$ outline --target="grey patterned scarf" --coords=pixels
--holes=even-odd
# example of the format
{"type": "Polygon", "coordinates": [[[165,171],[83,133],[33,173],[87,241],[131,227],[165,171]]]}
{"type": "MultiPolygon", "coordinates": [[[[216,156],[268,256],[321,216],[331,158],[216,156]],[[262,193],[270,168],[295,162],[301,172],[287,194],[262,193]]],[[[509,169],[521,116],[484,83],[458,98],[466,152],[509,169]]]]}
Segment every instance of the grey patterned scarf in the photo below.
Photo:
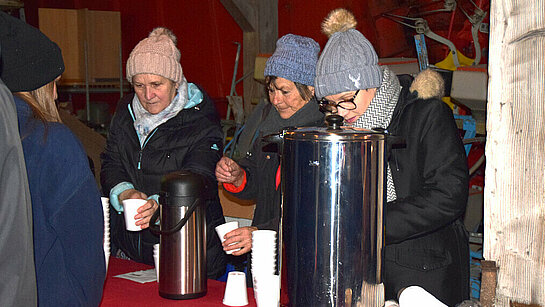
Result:
{"type": "MultiPolygon", "coordinates": [[[[361,115],[353,125],[356,127],[370,129],[379,127],[385,129],[389,126],[396,105],[401,91],[401,86],[397,77],[387,66],[382,66],[383,72],[383,79],[380,88],[378,88],[375,96],[372,100],[369,106],[362,116],[361,115]]],[[[387,171],[387,202],[393,201],[397,198],[391,170],[388,164],[387,171]]]]}
{"type": "Polygon", "coordinates": [[[132,107],[134,111],[135,120],[133,125],[138,135],[141,147],[144,143],[149,134],[157,127],[163,123],[176,116],[184,107],[188,100],[188,83],[184,76],[182,76],[182,80],[178,88],[177,93],[172,102],[162,111],[157,114],[151,114],[142,107],[137,95],[134,95],[132,103],[132,107]]]}

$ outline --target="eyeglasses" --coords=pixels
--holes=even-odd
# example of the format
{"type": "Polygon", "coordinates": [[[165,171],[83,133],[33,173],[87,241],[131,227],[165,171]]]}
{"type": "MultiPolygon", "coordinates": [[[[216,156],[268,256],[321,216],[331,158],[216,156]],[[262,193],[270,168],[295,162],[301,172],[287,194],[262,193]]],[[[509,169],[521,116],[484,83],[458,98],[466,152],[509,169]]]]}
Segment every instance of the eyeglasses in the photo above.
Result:
{"type": "Polygon", "coordinates": [[[330,113],[335,114],[338,112],[338,108],[340,108],[346,110],[353,110],[357,108],[357,106],[355,102],[354,101],[360,90],[357,90],[351,99],[346,100],[338,102],[339,103],[333,103],[324,98],[322,98],[319,102],[319,107],[321,112],[326,112],[330,113]]]}

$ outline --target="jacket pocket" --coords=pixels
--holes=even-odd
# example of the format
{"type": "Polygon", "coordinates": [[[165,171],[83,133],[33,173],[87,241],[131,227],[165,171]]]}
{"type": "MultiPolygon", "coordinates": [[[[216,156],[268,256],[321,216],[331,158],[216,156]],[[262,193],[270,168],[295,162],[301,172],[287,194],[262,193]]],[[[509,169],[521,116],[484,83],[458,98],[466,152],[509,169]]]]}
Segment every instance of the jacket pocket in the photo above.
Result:
{"type": "Polygon", "coordinates": [[[447,250],[427,249],[418,249],[402,248],[396,250],[395,257],[395,262],[400,266],[424,272],[445,268],[453,262],[450,254],[447,250]]]}

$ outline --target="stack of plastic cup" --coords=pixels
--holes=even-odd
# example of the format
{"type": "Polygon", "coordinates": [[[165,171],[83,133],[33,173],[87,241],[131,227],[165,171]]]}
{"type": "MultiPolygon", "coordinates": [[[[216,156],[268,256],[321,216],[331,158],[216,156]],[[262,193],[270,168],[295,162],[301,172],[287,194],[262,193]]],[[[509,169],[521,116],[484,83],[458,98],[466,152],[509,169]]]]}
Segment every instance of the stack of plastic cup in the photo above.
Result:
{"type": "Polygon", "coordinates": [[[276,231],[268,230],[257,230],[252,233],[252,253],[251,257],[252,263],[251,270],[253,277],[254,293],[258,307],[266,307],[270,306],[274,307],[278,306],[280,289],[279,276],[275,275],[276,269],[276,263],[277,247],[276,240],[277,236],[276,231]]]}
{"type": "Polygon", "coordinates": [[[246,276],[244,272],[232,271],[228,274],[226,285],[223,301],[223,304],[229,306],[244,306],[248,304],[246,282],[246,276]]]}
{"type": "Polygon", "coordinates": [[[159,282],[159,256],[160,244],[156,244],[154,245],[153,254],[154,259],[156,274],[157,278],[157,282],[159,282]]]}
{"type": "Polygon", "coordinates": [[[108,268],[108,266],[110,254],[110,230],[109,209],[109,198],[105,197],[101,197],[102,206],[103,210],[104,222],[104,231],[103,246],[105,258],[106,271],[108,268]]]}

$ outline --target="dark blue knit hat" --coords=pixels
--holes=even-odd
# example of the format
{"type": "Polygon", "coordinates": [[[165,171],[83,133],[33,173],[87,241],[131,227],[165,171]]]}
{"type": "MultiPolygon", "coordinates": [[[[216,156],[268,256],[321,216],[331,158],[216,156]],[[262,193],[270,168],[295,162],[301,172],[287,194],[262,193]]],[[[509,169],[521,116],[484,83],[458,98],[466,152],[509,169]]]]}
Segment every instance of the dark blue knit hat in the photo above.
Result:
{"type": "Polygon", "coordinates": [[[310,86],[314,86],[314,81],[316,69],[316,65],[320,48],[319,44],[311,38],[292,34],[287,34],[280,38],[276,44],[276,49],[273,55],[267,60],[264,72],[264,76],[275,76],[310,86]]]}
{"type": "Polygon", "coordinates": [[[54,80],[63,73],[65,68],[60,48],[38,29],[28,24],[21,20],[0,11],[0,44],[2,49],[0,77],[12,92],[32,91],[45,85],[54,80]]]}

